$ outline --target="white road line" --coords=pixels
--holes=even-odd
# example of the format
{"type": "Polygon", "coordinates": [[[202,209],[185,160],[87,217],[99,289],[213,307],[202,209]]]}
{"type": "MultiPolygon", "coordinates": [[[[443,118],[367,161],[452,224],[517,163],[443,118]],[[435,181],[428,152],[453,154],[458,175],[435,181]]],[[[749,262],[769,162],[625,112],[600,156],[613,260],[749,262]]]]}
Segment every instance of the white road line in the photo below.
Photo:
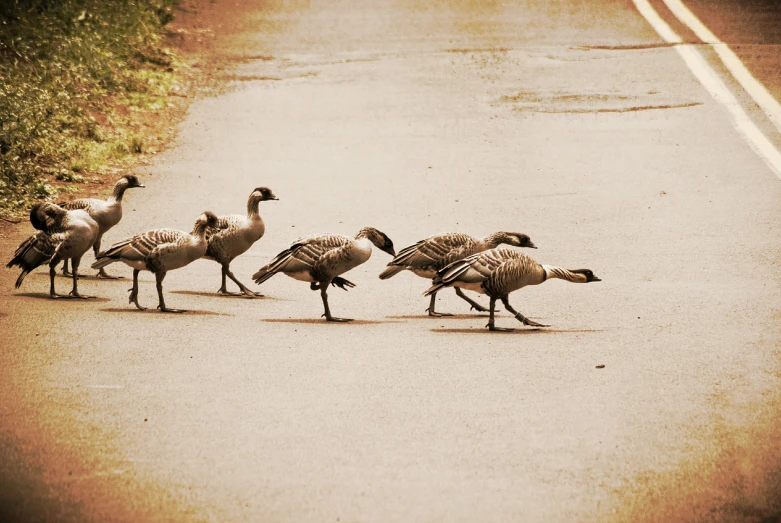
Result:
{"type": "Polygon", "coordinates": [[[646,0],[632,0],[639,11],[656,31],[666,42],[675,44],[682,43],[682,38],[676,33],[670,27],[658,14],[646,0]]]}
{"type": "Polygon", "coordinates": [[[781,105],[751,73],[729,47],[715,35],[679,0],[663,0],[672,13],[684,24],[688,26],[702,41],[712,46],[726,67],[735,78],[767,115],[781,133],[781,105]]]}
{"type": "Polygon", "coordinates": [[[646,0],[633,0],[636,7],[649,23],[666,42],[676,44],[674,47],[692,72],[698,80],[714,99],[725,106],[733,120],[733,124],[749,145],[765,162],[772,171],[781,179],[781,154],[750,118],[733,94],[729,90],[722,80],[697,50],[693,46],[683,45],[681,37],[670,28],[646,0]]]}

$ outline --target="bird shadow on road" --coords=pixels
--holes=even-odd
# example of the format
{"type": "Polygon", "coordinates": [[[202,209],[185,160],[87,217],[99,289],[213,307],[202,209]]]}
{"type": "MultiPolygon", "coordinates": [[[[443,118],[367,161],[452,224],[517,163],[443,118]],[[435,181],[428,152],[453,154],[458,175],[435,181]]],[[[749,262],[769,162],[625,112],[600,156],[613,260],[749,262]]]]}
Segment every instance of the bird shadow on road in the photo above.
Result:
{"type": "MultiPolygon", "coordinates": [[[[131,280],[133,279],[123,276],[117,276],[109,278],[100,278],[93,274],[83,274],[80,270],[78,277],[78,281],[116,281],[131,280]]],[[[72,276],[68,275],[64,275],[59,271],[56,276],[63,279],[68,280],[72,280],[72,276]]],[[[48,273],[38,273],[42,276],[48,277],[48,273]]]]}
{"type": "Polygon", "coordinates": [[[62,296],[56,299],[52,299],[48,293],[18,293],[13,296],[27,298],[31,298],[41,300],[63,302],[110,302],[110,298],[97,297],[93,297],[86,299],[79,299],[66,296],[62,296]]]}
{"type": "Polygon", "coordinates": [[[182,313],[162,313],[155,308],[150,308],[143,310],[129,307],[127,308],[103,308],[98,310],[103,312],[135,314],[154,314],[162,316],[198,316],[202,315],[215,316],[233,316],[232,314],[228,314],[204,310],[198,310],[188,309],[182,313]]]}
{"type": "Polygon", "coordinates": [[[308,324],[352,325],[376,325],[380,324],[405,323],[398,321],[386,321],[364,320],[357,319],[347,322],[329,322],[323,319],[307,318],[289,318],[285,319],[264,319],[261,321],[272,323],[285,323],[308,324]]]}
{"type": "Polygon", "coordinates": [[[427,314],[421,314],[419,315],[398,315],[386,316],[387,318],[396,319],[416,319],[435,320],[466,319],[484,318],[488,318],[490,316],[487,314],[456,314],[449,316],[443,316],[439,317],[435,316],[430,316],[427,314]]]}
{"type": "Polygon", "coordinates": [[[603,330],[597,329],[561,329],[539,328],[525,328],[521,327],[511,331],[490,331],[484,327],[482,328],[440,328],[430,329],[431,332],[439,333],[476,334],[497,334],[495,335],[507,334],[526,335],[526,334],[571,333],[580,333],[603,332],[603,330]]]}
{"type": "Polygon", "coordinates": [[[281,298],[265,295],[261,297],[261,296],[250,297],[242,295],[234,296],[224,296],[220,295],[216,292],[200,291],[178,290],[170,291],[171,294],[176,294],[196,296],[211,298],[229,298],[251,300],[253,299],[269,301],[290,301],[281,298]]]}

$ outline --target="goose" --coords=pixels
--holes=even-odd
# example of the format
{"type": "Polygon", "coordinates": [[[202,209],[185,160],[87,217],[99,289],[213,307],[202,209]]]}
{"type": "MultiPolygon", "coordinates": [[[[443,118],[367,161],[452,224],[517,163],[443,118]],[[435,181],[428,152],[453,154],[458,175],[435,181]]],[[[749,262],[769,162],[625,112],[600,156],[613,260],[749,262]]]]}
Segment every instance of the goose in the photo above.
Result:
{"type": "MultiPolygon", "coordinates": [[[[460,233],[445,233],[434,235],[405,248],[389,263],[387,267],[379,276],[383,280],[390,278],[401,271],[408,270],[421,277],[428,279],[434,278],[438,271],[451,263],[476,253],[495,248],[502,244],[519,247],[536,248],[528,235],[514,232],[496,232],[482,239],[475,238],[469,235],[460,233]]],[[[488,311],[483,306],[466,296],[460,288],[455,287],[455,291],[458,296],[469,303],[471,307],[481,312],[488,311]]],[[[431,317],[452,316],[448,313],[436,313],[435,308],[436,292],[432,292],[428,313],[431,317]]]]}
{"type": "Polygon", "coordinates": [[[262,296],[262,294],[253,292],[239,281],[230,270],[231,261],[245,252],[264,235],[265,225],[259,213],[259,202],[270,200],[279,200],[268,187],[257,187],[250,195],[248,199],[246,216],[236,215],[219,216],[217,227],[207,229],[206,237],[208,245],[205,258],[220,263],[222,267],[222,284],[217,293],[223,296],[245,296],[249,297],[262,296]],[[226,276],[236,283],[242,292],[238,293],[228,292],[226,286],[226,276]]]}
{"type": "Polygon", "coordinates": [[[532,321],[513,309],[509,302],[508,296],[512,292],[529,285],[538,285],[550,279],[557,278],[576,283],[601,282],[590,269],[569,270],[559,267],[540,264],[524,254],[514,250],[503,248],[497,248],[474,254],[449,265],[438,272],[433,285],[423,295],[431,295],[445,287],[460,287],[488,295],[490,299],[490,315],[487,327],[492,331],[510,331],[515,330],[496,327],[494,317],[496,300],[500,299],[506,309],[526,326],[545,327],[549,326],[532,321]]]}
{"type": "Polygon", "coordinates": [[[217,215],[205,210],[198,218],[192,233],[163,228],[151,230],[113,244],[108,250],[99,253],[96,260],[92,265],[92,269],[100,269],[112,263],[120,261],[133,268],[133,285],[130,291],[129,303],[134,303],[139,310],[146,310],[138,303],[138,276],[141,270],[147,270],[154,273],[159,301],[158,308],[163,312],[181,313],[186,311],[182,309],[171,309],[166,306],[163,295],[162,283],[168,271],[183,267],[205,255],[207,250],[206,232],[209,227],[216,227],[218,223],[217,215]]]}
{"type": "Polygon", "coordinates": [[[13,258],[6,266],[10,268],[16,266],[20,267],[22,271],[15,283],[15,288],[19,288],[28,273],[45,263],[49,263],[50,285],[50,298],[68,297],[85,299],[91,297],[79,293],[77,288],[78,270],[82,256],[95,242],[99,234],[99,224],[84,210],[67,210],[53,203],[37,203],[31,208],[30,219],[33,226],[39,231],[20,244],[16,250],[13,258]],[[56,266],[60,261],[72,259],[73,271],[73,287],[68,296],[60,295],[55,292],[55,280],[56,266]]]}
{"type": "MultiPolygon", "coordinates": [[[[99,252],[103,235],[120,221],[122,217],[122,199],[127,188],[144,188],[135,175],[124,175],[114,185],[112,196],[105,200],[90,198],[82,198],[67,202],[62,202],[57,205],[69,210],[81,209],[87,212],[99,225],[99,232],[98,237],[93,246],[95,257],[99,252]]],[[[97,276],[106,279],[117,279],[117,277],[110,276],[101,268],[97,276]]],[[[63,275],[69,275],[67,259],[63,264],[63,275]]]]}
{"type": "Polygon", "coordinates": [[[336,234],[322,234],[299,238],[291,244],[289,248],[280,253],[268,264],[257,271],[252,277],[256,284],[261,284],[276,274],[281,272],[292,278],[309,283],[312,290],[320,290],[326,321],[333,322],[348,322],[352,319],[332,317],[328,303],[327,290],[329,285],[337,286],[345,290],[356,285],[339,276],[365,262],[370,258],[373,244],[381,250],[395,256],[393,243],[387,235],[372,227],[365,227],[353,238],[336,234]]]}

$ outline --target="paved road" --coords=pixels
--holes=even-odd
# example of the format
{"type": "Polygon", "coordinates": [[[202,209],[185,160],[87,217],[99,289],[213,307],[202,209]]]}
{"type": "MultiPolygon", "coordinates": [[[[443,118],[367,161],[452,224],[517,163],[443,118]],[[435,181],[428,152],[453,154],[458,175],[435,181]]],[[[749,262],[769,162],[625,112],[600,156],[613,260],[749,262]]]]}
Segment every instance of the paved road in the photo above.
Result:
{"type": "MultiPolygon", "coordinates": [[[[12,290],[16,272],[0,271],[0,448],[1,506],[20,521],[509,521],[638,520],[732,510],[737,518],[751,511],[726,502],[757,490],[776,454],[762,454],[768,431],[774,427],[779,344],[781,184],[734,129],[730,119],[628,1],[274,2],[245,14],[236,46],[235,90],[194,104],[175,145],[141,176],[147,189],[127,195],[126,214],[107,242],[159,225],[189,229],[200,211],[241,212],[251,188],[267,184],[281,200],[261,204],[268,234],[232,267],[243,280],[299,235],[329,231],[350,234],[369,224],[387,233],[399,248],[438,231],[459,230],[481,236],[497,230],[526,231],[540,248],[532,254],[542,263],[592,268],[604,281],[586,286],[553,281],[510,297],[520,311],[554,327],[496,336],[485,331],[486,317],[469,313],[451,293],[443,292],[438,308],[463,314],[442,320],[424,317],[426,282],[407,273],[385,282],[376,278],[389,258],[380,251],[348,277],[359,287],[331,293],[334,313],[359,319],[345,326],[320,323],[320,299],[303,284],[280,276],[264,284],[265,300],[215,298],[220,267],[202,260],[167,276],[167,304],[193,310],[179,317],[135,310],[126,303],[128,282],[84,280],[79,289],[101,298],[90,302],[48,301],[45,270],[29,276],[20,292],[12,290]]],[[[22,226],[0,242],[3,260],[30,229],[22,226]]],[[[142,277],[141,302],[155,304],[153,278],[142,277]]],[[[502,326],[515,322],[506,312],[497,319],[502,326]]]]}

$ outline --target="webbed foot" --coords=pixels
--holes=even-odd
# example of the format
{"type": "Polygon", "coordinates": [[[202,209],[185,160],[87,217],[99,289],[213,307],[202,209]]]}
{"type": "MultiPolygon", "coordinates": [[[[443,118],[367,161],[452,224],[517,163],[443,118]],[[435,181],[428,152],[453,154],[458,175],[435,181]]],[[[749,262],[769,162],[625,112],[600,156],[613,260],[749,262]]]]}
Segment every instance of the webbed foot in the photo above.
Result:
{"type": "Polygon", "coordinates": [[[324,314],[320,317],[326,317],[326,321],[335,322],[348,322],[353,321],[353,319],[345,318],[340,318],[331,316],[327,316],[324,314]]]}
{"type": "Polygon", "coordinates": [[[444,317],[453,316],[453,314],[451,313],[442,313],[430,310],[429,308],[428,308],[424,311],[428,313],[428,316],[433,317],[444,317]]]}
{"type": "Polygon", "coordinates": [[[488,331],[499,332],[512,332],[516,329],[512,328],[505,328],[497,327],[494,325],[490,323],[489,323],[485,326],[490,330],[488,331]]]}
{"type": "Polygon", "coordinates": [[[147,308],[141,306],[138,301],[138,297],[137,293],[134,293],[132,288],[127,290],[132,294],[130,294],[128,303],[132,303],[133,304],[140,310],[147,310],[147,308]]]}
{"type": "Polygon", "coordinates": [[[188,311],[184,309],[173,309],[171,308],[158,306],[157,308],[162,312],[165,313],[184,313],[188,311]]]}
{"type": "Polygon", "coordinates": [[[532,327],[550,327],[550,325],[542,324],[529,319],[521,315],[515,317],[524,324],[524,325],[532,327]]]}

